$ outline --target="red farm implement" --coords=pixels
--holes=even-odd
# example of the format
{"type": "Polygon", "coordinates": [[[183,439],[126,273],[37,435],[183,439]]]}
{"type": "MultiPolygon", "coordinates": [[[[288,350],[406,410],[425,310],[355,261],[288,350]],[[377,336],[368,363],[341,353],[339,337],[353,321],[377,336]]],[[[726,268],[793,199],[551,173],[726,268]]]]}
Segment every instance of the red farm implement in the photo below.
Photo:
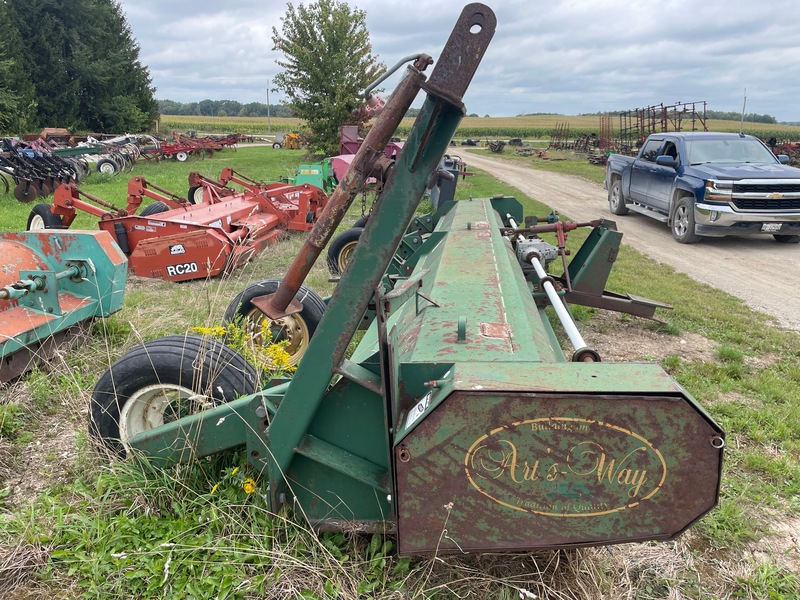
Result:
{"type": "MultiPolygon", "coordinates": [[[[242,192],[226,189],[224,184],[202,178],[203,200],[195,203],[135,176],[129,181],[126,209],[121,209],[70,184],[58,187],[51,205],[41,204],[35,206],[28,220],[28,229],[62,229],[71,226],[79,210],[98,217],[100,229],[109,232],[128,257],[130,271],[139,276],[179,281],[212,277],[233,271],[274,242],[287,230],[309,231],[328,198],[323,191],[311,185],[265,184],[253,182],[242,192]],[[137,211],[145,196],[156,200],[137,215],[137,211]]],[[[236,181],[248,181],[226,169],[236,181]]]]}

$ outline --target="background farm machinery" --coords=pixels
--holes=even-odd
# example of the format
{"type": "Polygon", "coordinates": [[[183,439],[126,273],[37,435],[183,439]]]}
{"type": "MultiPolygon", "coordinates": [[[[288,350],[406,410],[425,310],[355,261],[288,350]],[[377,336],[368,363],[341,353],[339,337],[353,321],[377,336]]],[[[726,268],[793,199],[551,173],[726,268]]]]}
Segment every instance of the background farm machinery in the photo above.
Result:
{"type": "Polygon", "coordinates": [[[28,229],[63,229],[71,226],[79,210],[98,217],[100,229],[110,233],[128,258],[131,271],[136,275],[178,281],[207,278],[230,272],[245,263],[288,231],[309,231],[327,200],[326,194],[320,189],[307,184],[297,185],[257,182],[226,168],[220,180],[214,181],[195,173],[190,177],[191,201],[138,177],[132,178],[129,183],[126,208],[121,209],[106,201],[82,191],[74,184],[66,184],[57,188],[51,205],[41,204],[34,206],[28,220],[28,229]],[[137,211],[145,196],[155,200],[137,215],[137,211]],[[244,191],[236,191],[227,187],[230,182],[244,186],[244,191]]]}
{"type": "Polygon", "coordinates": [[[270,510],[292,509],[319,529],[396,533],[400,554],[517,550],[582,546],[673,538],[717,503],[724,434],[702,408],[657,365],[607,364],[579,337],[561,297],[567,287],[605,298],[601,288],[619,245],[618,233],[602,222],[592,223],[592,233],[570,263],[561,283],[543,269],[562,252],[561,241],[572,224],[524,222],[519,203],[508,197],[445,203],[433,218],[414,215],[465,111],[461,99],[495,30],[494,13],[482,4],[470,4],[464,9],[429,79],[422,75],[431,58],[419,54],[390,99],[283,280],[255,283],[233,300],[227,314],[261,315],[267,323],[289,318],[308,342],[293,378],[259,389],[252,372],[235,353],[193,336],[156,339],[122,357],[100,378],[91,398],[91,431],[117,453],[136,452],[160,464],[181,463],[243,445],[251,467],[267,478],[270,510]],[[370,174],[386,184],[331,298],[325,304],[302,283],[370,174]],[[380,153],[421,88],[428,93],[401,156],[393,162],[380,153]],[[543,244],[538,227],[557,233],[558,246],[543,244]],[[557,338],[560,323],[574,348],[566,355],[557,338]],[[358,328],[368,329],[351,354],[346,353],[358,328]],[[204,410],[190,411],[199,397],[204,410]],[[546,311],[551,305],[557,316],[552,322],[546,311]]]}
{"type": "Polygon", "coordinates": [[[40,197],[49,196],[60,183],[83,180],[89,169],[88,163],[81,157],[72,157],[57,155],[49,145],[41,141],[27,143],[4,138],[0,150],[0,191],[7,193],[13,187],[13,193],[16,199],[22,202],[28,202],[40,197]]]}
{"type": "Polygon", "coordinates": [[[223,149],[235,147],[243,137],[239,134],[212,136],[186,136],[174,133],[172,140],[151,135],[126,135],[104,138],[89,136],[75,136],[65,133],[60,135],[27,136],[23,139],[3,138],[0,142],[0,193],[7,193],[13,189],[15,197],[22,202],[32,201],[38,197],[48,197],[60,183],[80,182],[90,173],[94,171],[108,175],[130,172],[138,159],[173,159],[184,163],[191,156],[205,157],[223,149]]]}

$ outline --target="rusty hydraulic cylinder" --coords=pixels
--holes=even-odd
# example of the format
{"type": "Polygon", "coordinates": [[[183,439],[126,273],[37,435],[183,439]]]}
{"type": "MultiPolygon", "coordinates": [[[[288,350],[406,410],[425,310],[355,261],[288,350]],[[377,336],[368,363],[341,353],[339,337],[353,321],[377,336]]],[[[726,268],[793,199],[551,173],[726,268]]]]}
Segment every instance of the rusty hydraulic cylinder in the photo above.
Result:
{"type": "Polygon", "coordinates": [[[344,178],[337,186],[328,203],[323,210],[303,246],[274,294],[257,299],[252,302],[270,318],[277,319],[302,309],[293,300],[321,252],[326,247],[356,196],[363,188],[365,179],[372,174],[376,166],[387,160],[383,154],[383,150],[415,99],[424,81],[423,71],[433,60],[423,53],[408,70],[406,76],[394,92],[356,154],[344,178]]]}

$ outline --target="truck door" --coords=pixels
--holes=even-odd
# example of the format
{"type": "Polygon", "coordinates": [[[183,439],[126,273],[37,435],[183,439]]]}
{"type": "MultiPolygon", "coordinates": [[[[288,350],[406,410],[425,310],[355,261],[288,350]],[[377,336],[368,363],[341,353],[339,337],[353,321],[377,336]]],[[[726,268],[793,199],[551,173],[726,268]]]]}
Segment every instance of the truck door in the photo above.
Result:
{"type": "MultiPolygon", "coordinates": [[[[659,165],[654,163],[652,166],[651,179],[648,194],[652,206],[665,212],[669,211],[670,198],[672,194],[676,175],[676,168],[659,165]]],[[[668,140],[659,151],[659,155],[667,155],[676,159],[678,158],[678,151],[675,143],[668,140]]]]}
{"type": "Polygon", "coordinates": [[[649,190],[651,183],[652,176],[657,166],[655,161],[663,141],[662,139],[656,139],[648,138],[640,153],[638,158],[633,162],[631,170],[630,193],[631,200],[651,206],[651,201],[649,197],[649,190]]]}

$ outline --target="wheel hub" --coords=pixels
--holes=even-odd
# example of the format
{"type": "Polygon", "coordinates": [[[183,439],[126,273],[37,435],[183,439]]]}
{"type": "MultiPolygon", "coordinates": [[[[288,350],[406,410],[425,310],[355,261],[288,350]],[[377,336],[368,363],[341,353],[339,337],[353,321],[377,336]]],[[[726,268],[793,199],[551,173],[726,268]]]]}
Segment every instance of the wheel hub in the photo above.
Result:
{"type": "Polygon", "coordinates": [[[307,349],[310,338],[308,326],[299,314],[294,314],[275,320],[270,320],[260,311],[256,309],[247,314],[247,319],[250,338],[254,344],[261,346],[288,341],[285,351],[290,355],[290,364],[296,365],[307,349]],[[265,335],[268,330],[272,336],[265,335]]]}
{"type": "Polygon", "coordinates": [[[119,423],[119,438],[126,450],[130,450],[129,441],[136,435],[212,406],[213,402],[206,396],[198,394],[183,386],[171,384],[156,384],[142,388],[132,395],[120,410],[119,423]]]}

